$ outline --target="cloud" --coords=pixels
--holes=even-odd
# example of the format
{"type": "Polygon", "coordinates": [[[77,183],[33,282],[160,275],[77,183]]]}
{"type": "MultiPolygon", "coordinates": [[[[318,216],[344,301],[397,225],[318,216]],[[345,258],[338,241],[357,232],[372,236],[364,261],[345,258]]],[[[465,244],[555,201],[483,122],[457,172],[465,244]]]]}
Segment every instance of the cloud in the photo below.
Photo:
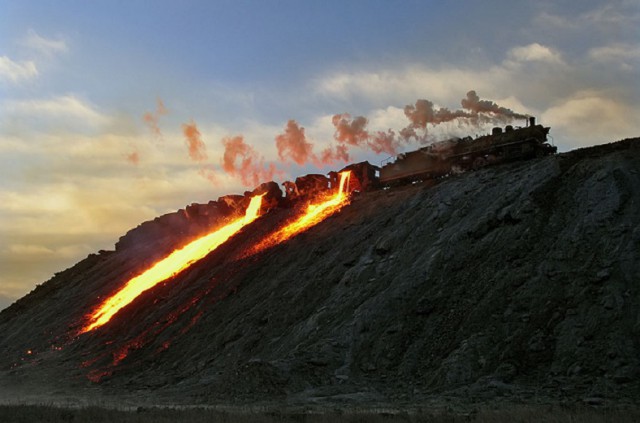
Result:
{"type": "Polygon", "coordinates": [[[640,132],[640,124],[637,119],[637,108],[603,92],[591,90],[578,92],[567,98],[563,99],[553,106],[547,109],[541,116],[543,121],[552,127],[556,140],[570,147],[575,147],[609,142],[632,136],[638,136],[640,132]]]}
{"type": "MultiPolygon", "coordinates": [[[[35,78],[40,74],[35,60],[30,60],[16,61],[5,55],[0,56],[0,82],[4,81],[15,84],[35,78]]],[[[39,35],[33,30],[29,30],[27,36],[18,43],[27,49],[38,53],[49,58],[56,54],[68,51],[68,47],[65,41],[61,39],[48,39],[39,35]]]]}
{"type": "MultiPolygon", "coordinates": [[[[69,266],[100,248],[111,248],[119,235],[140,222],[156,216],[158,211],[136,203],[145,193],[140,191],[136,196],[135,184],[128,178],[95,178],[75,178],[74,185],[66,181],[43,183],[39,185],[0,191],[0,220],[7,223],[0,230],[0,266],[3,270],[0,280],[1,293],[16,297],[24,295],[26,288],[49,278],[57,271],[69,266]]],[[[47,175],[52,179],[58,179],[58,175],[47,175]]]]}
{"type": "Polygon", "coordinates": [[[369,114],[369,127],[373,130],[379,130],[384,131],[389,128],[401,128],[407,124],[407,118],[402,107],[392,106],[387,106],[387,107],[374,110],[374,111],[369,114]]]}
{"type": "Polygon", "coordinates": [[[256,151],[254,147],[246,143],[243,136],[240,135],[231,137],[225,137],[222,141],[225,150],[221,162],[223,170],[229,175],[240,178],[244,186],[249,187],[257,187],[260,183],[272,180],[275,175],[283,173],[272,163],[265,163],[264,157],[256,151]]]}
{"type": "Polygon", "coordinates": [[[508,53],[507,63],[543,62],[550,64],[564,64],[560,53],[556,50],[547,46],[542,45],[538,43],[532,43],[532,44],[512,48],[508,53]]]}
{"type": "MultiPolygon", "coordinates": [[[[157,213],[175,209],[198,199],[205,202],[219,195],[226,194],[226,190],[242,190],[241,185],[231,183],[212,193],[210,183],[199,176],[199,165],[194,165],[184,151],[184,144],[178,142],[160,146],[143,134],[85,134],[27,133],[21,135],[19,148],[12,149],[17,142],[9,136],[7,150],[20,161],[18,168],[4,166],[3,179],[12,181],[5,190],[0,190],[0,221],[12,223],[6,225],[18,227],[17,220],[24,223],[24,230],[48,231],[52,228],[62,228],[66,231],[74,230],[91,232],[96,229],[92,224],[82,225],[84,213],[94,217],[105,215],[105,219],[109,219],[106,206],[110,204],[118,205],[113,213],[118,214],[133,207],[147,207],[153,211],[145,216],[153,216],[157,213]],[[132,143],[144,152],[145,161],[139,161],[137,166],[130,166],[124,158],[130,153],[132,143]],[[41,215],[50,216],[51,224],[29,226],[31,217],[41,215]],[[77,216],[77,220],[61,221],[68,216],[77,216]],[[24,188],[8,189],[21,186],[23,181],[24,188]]],[[[167,136],[178,141],[182,135],[176,128],[176,132],[168,132],[167,136]]],[[[140,223],[122,216],[114,219],[131,223],[140,223]]],[[[0,151],[6,138],[0,135],[0,151]]],[[[223,153],[220,147],[215,156],[223,153]]],[[[0,235],[0,240],[9,241],[0,235]]]]}
{"type": "Polygon", "coordinates": [[[41,99],[19,100],[8,101],[3,104],[4,111],[8,114],[25,121],[31,121],[43,119],[42,123],[49,124],[53,123],[57,126],[62,126],[62,122],[70,126],[78,126],[85,127],[89,126],[96,127],[109,123],[110,119],[105,115],[99,112],[94,106],[72,94],[68,94],[48,99],[41,99]]]}
{"type": "Polygon", "coordinates": [[[34,62],[32,61],[15,62],[6,56],[0,56],[0,81],[4,80],[14,84],[24,80],[32,79],[38,76],[38,71],[34,62]]]}
{"type": "Polygon", "coordinates": [[[618,65],[625,70],[631,70],[637,67],[637,65],[640,60],[640,45],[621,43],[615,43],[610,45],[591,48],[588,52],[588,57],[593,61],[609,65],[618,65]]]}
{"type": "Polygon", "coordinates": [[[542,11],[534,20],[534,22],[545,27],[560,28],[564,29],[576,26],[575,20],[570,20],[562,16],[545,11],[542,11]]]}
{"type": "MultiPolygon", "coordinates": [[[[4,222],[0,229],[0,293],[16,298],[23,295],[34,285],[50,278],[54,272],[69,266],[98,249],[112,249],[119,236],[140,223],[195,202],[205,203],[223,194],[243,192],[243,187],[231,179],[220,189],[212,189],[210,182],[200,175],[200,167],[191,163],[184,153],[182,143],[176,143],[163,152],[151,149],[157,144],[140,134],[140,144],[150,148],[146,160],[135,167],[129,166],[121,159],[131,139],[124,136],[107,135],[91,136],[82,135],[72,138],[65,136],[48,134],[40,141],[35,133],[23,138],[39,156],[35,161],[29,155],[21,162],[29,183],[20,183],[26,177],[3,168],[3,176],[13,179],[14,184],[0,186],[0,221],[4,222]]],[[[174,139],[179,139],[180,133],[166,134],[174,139]]],[[[205,176],[210,177],[218,174],[212,170],[205,176]]]]}
{"type": "Polygon", "coordinates": [[[584,13],[578,16],[578,20],[587,24],[609,27],[633,25],[640,22],[640,10],[636,0],[626,1],[613,1],[584,13]]]}
{"type": "Polygon", "coordinates": [[[556,29],[567,30],[586,29],[592,32],[595,30],[603,30],[607,31],[613,29],[619,31],[622,29],[635,27],[640,21],[640,9],[637,4],[637,0],[614,0],[600,6],[578,14],[565,15],[548,11],[542,11],[534,20],[534,22],[545,27],[556,29]]]}
{"type": "Polygon", "coordinates": [[[320,77],[315,80],[312,89],[318,96],[350,102],[358,100],[376,104],[381,107],[404,104],[410,99],[414,99],[420,96],[427,96],[432,100],[439,103],[446,103],[460,96],[461,86],[464,93],[465,88],[473,87],[479,91],[486,92],[491,85],[487,83],[487,79],[493,79],[494,69],[485,70],[484,77],[479,77],[479,72],[462,67],[444,66],[433,68],[420,64],[413,64],[403,67],[378,70],[374,71],[366,70],[344,71],[331,73],[320,77]]]}
{"type": "Polygon", "coordinates": [[[10,253],[24,255],[31,255],[52,254],[55,252],[51,249],[41,245],[35,245],[31,244],[27,245],[23,244],[13,244],[8,247],[8,250],[10,253]]]}
{"type": "Polygon", "coordinates": [[[38,34],[32,29],[30,29],[26,37],[22,40],[21,44],[28,48],[46,56],[50,57],[58,53],[62,53],[68,51],[68,46],[65,40],[61,39],[51,39],[43,37],[38,34]]]}

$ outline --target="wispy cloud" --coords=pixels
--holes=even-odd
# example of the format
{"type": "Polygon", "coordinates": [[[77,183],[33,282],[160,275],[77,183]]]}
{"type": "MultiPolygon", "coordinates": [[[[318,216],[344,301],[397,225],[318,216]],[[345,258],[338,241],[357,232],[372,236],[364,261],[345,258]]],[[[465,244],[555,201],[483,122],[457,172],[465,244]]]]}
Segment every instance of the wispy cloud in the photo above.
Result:
{"type": "Polygon", "coordinates": [[[42,245],[28,244],[13,244],[8,246],[8,252],[14,254],[25,255],[29,255],[54,254],[54,251],[52,249],[42,245]]]}
{"type": "Polygon", "coordinates": [[[634,25],[640,22],[640,9],[636,0],[624,0],[620,1],[611,1],[603,5],[578,16],[578,20],[589,24],[603,26],[621,26],[634,25]]]}
{"type": "Polygon", "coordinates": [[[68,94],[48,99],[11,100],[4,103],[3,106],[4,112],[16,118],[20,118],[28,120],[41,119],[55,119],[59,127],[62,122],[69,125],[94,126],[103,125],[109,123],[109,118],[105,115],[99,112],[95,106],[73,94],[68,94]]]}
{"type": "Polygon", "coordinates": [[[15,83],[34,78],[38,76],[38,71],[36,65],[33,61],[26,61],[16,62],[6,56],[0,56],[0,81],[4,80],[11,83],[15,83]]]}
{"type": "Polygon", "coordinates": [[[636,0],[614,0],[579,14],[566,15],[545,10],[538,15],[535,19],[535,23],[546,27],[565,30],[586,29],[592,30],[597,29],[601,29],[610,30],[616,28],[619,30],[625,28],[631,28],[640,23],[640,9],[636,0]]]}
{"type": "Polygon", "coordinates": [[[617,65],[621,68],[627,70],[631,70],[640,63],[640,45],[629,44],[625,43],[616,43],[605,46],[591,48],[588,52],[589,58],[596,62],[603,63],[610,65],[617,65]]]}
{"type": "Polygon", "coordinates": [[[0,82],[4,81],[15,84],[35,78],[39,75],[38,65],[35,63],[42,64],[40,59],[50,58],[57,54],[65,52],[69,49],[66,41],[61,38],[55,39],[44,38],[31,29],[26,36],[17,43],[26,50],[26,56],[30,59],[18,61],[6,55],[0,56],[0,82]]]}
{"type": "Polygon", "coordinates": [[[30,29],[26,37],[22,40],[20,44],[29,49],[39,53],[45,56],[50,57],[56,54],[68,51],[68,44],[64,39],[60,38],[55,39],[42,37],[32,29],[30,29]]]}

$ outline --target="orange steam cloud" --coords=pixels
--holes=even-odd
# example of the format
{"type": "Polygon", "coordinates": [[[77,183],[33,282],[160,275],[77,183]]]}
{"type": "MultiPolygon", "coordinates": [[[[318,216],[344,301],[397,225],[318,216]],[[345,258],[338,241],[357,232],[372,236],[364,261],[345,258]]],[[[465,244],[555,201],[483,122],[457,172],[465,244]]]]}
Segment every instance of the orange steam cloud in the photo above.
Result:
{"type": "Polygon", "coordinates": [[[293,160],[296,164],[302,165],[310,161],[317,162],[317,158],[313,153],[313,144],[307,141],[304,128],[299,126],[295,120],[289,120],[285,128],[285,132],[276,136],[276,145],[280,160],[285,162],[289,159],[293,160]]]}
{"type": "Polygon", "coordinates": [[[350,162],[351,158],[348,151],[348,147],[344,144],[340,144],[332,147],[328,147],[323,150],[321,154],[320,159],[321,164],[332,164],[338,162],[350,162]]]}
{"type": "Polygon", "coordinates": [[[332,122],[336,129],[334,137],[339,143],[341,143],[353,146],[361,146],[368,140],[369,136],[366,128],[368,121],[364,116],[360,116],[353,118],[347,113],[333,115],[332,122]]]}
{"type": "Polygon", "coordinates": [[[282,162],[286,163],[289,159],[300,165],[303,165],[310,162],[319,167],[333,164],[337,162],[348,162],[350,159],[348,145],[360,141],[362,130],[366,124],[366,118],[360,117],[356,123],[348,121],[350,118],[348,114],[334,116],[333,121],[338,123],[340,129],[336,131],[336,135],[337,145],[327,147],[321,152],[319,156],[313,152],[313,144],[307,140],[304,130],[295,120],[289,120],[285,128],[284,133],[277,135],[275,139],[279,157],[282,162]],[[362,126],[359,130],[358,125],[362,126]],[[360,120],[364,119],[364,123],[360,120]]]}
{"type": "Polygon", "coordinates": [[[198,171],[199,175],[206,179],[214,186],[218,186],[219,184],[219,180],[216,174],[215,169],[211,167],[207,167],[203,166],[198,171]]]}
{"type": "MultiPolygon", "coordinates": [[[[377,154],[381,153],[396,154],[399,141],[394,130],[378,131],[372,134],[367,131],[368,120],[363,116],[352,117],[347,113],[332,115],[332,122],[335,128],[334,140],[338,143],[327,147],[317,155],[313,152],[313,144],[307,140],[304,130],[295,120],[289,120],[283,133],[276,136],[275,140],[280,160],[284,163],[290,160],[300,165],[312,162],[315,166],[331,165],[337,162],[348,162],[352,159],[348,149],[352,147],[367,147],[377,154]]],[[[246,152],[244,146],[242,152],[246,152]]]]}
{"type": "Polygon", "coordinates": [[[265,166],[263,157],[258,154],[253,147],[245,143],[242,135],[232,137],[227,137],[222,140],[225,149],[222,160],[222,168],[228,175],[240,177],[243,185],[250,187],[259,185],[263,181],[271,180],[275,174],[280,174],[273,163],[265,166]]]}
{"type": "Polygon", "coordinates": [[[132,164],[134,165],[138,165],[140,161],[140,156],[138,152],[139,151],[134,151],[126,155],[126,160],[132,164]]]}
{"type": "Polygon", "coordinates": [[[142,118],[145,123],[149,128],[154,136],[158,138],[162,137],[161,131],[158,123],[160,116],[166,115],[168,112],[164,105],[163,101],[158,97],[156,103],[156,108],[155,112],[145,112],[142,118]]]}
{"type": "Polygon", "coordinates": [[[206,147],[204,143],[201,138],[201,135],[197,127],[195,122],[192,121],[191,123],[182,125],[183,133],[185,136],[188,148],[188,152],[191,159],[198,162],[201,162],[207,159],[206,147]]]}
{"type": "Polygon", "coordinates": [[[368,119],[363,116],[359,116],[352,119],[348,113],[333,115],[332,122],[336,130],[333,136],[339,144],[340,150],[336,150],[339,158],[344,158],[348,160],[348,146],[356,146],[368,148],[377,154],[383,153],[392,154],[396,154],[399,142],[394,131],[390,129],[386,131],[377,131],[371,135],[367,129],[368,119]]]}
{"type": "Polygon", "coordinates": [[[399,142],[396,136],[396,133],[390,128],[387,132],[377,131],[371,138],[368,143],[368,144],[374,153],[379,154],[384,152],[391,155],[396,155],[399,142]]]}

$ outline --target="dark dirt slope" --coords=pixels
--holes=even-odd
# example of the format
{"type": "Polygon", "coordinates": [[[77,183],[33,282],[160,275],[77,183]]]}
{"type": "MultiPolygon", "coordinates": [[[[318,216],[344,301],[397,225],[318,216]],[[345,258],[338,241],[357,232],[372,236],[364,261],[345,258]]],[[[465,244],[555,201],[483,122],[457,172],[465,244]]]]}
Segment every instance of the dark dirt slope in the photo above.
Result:
{"type": "Polygon", "coordinates": [[[243,256],[249,247],[290,215],[290,210],[275,210],[255,222],[214,253],[173,280],[144,294],[100,330],[75,337],[83,316],[97,304],[96,296],[110,293],[150,261],[133,243],[121,243],[122,249],[91,256],[51,280],[0,315],[0,386],[77,395],[90,392],[152,396],[166,402],[215,402],[231,400],[346,401],[357,403],[385,401],[419,402],[442,394],[467,400],[506,396],[515,400],[610,399],[637,403],[640,398],[640,151],[640,138],[535,160],[504,165],[445,179],[433,188],[417,185],[365,193],[336,215],[295,239],[253,256],[243,256]]]}

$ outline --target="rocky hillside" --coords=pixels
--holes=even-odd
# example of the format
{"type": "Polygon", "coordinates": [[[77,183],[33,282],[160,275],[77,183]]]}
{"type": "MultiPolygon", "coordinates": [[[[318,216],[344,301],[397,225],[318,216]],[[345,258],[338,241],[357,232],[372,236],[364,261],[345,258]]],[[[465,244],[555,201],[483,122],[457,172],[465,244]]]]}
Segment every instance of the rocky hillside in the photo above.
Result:
{"type": "Polygon", "coordinates": [[[640,138],[539,159],[491,167],[442,180],[433,186],[419,184],[368,192],[355,196],[349,206],[305,233],[256,255],[247,255],[249,248],[289,217],[293,209],[273,209],[187,271],[143,294],[102,328],[78,336],[84,318],[100,301],[171,248],[229,216],[214,204],[197,206],[145,224],[122,239],[115,251],[103,251],[60,273],[0,314],[0,386],[5,394],[89,397],[96,395],[128,396],[172,403],[213,403],[241,401],[284,401],[288,403],[421,403],[444,400],[581,401],[596,404],[606,400],[637,403],[640,394],[640,138]]]}

